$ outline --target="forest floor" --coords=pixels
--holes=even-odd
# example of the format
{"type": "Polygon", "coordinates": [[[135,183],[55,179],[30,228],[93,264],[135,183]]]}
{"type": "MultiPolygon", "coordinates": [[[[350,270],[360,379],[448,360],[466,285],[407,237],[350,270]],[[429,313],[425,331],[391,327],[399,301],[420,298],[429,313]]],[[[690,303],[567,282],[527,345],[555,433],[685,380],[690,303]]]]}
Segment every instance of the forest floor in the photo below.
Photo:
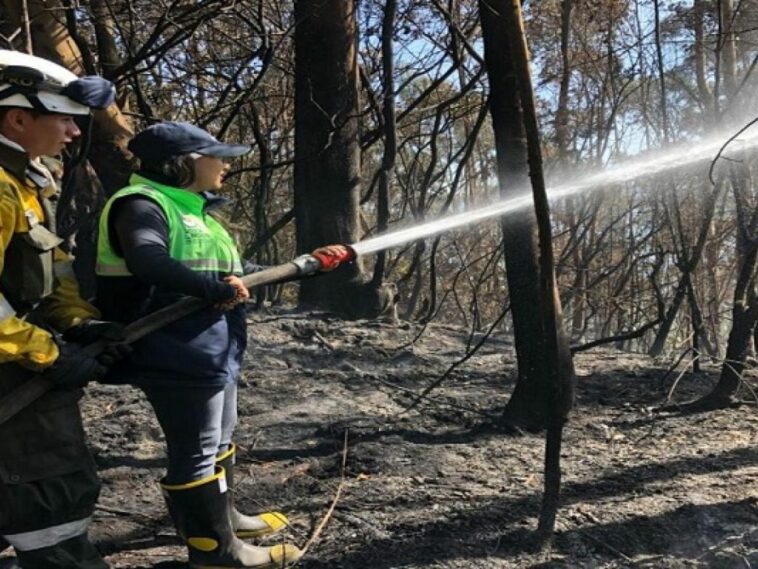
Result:
{"type": "MultiPolygon", "coordinates": [[[[419,391],[463,355],[468,337],[466,329],[433,324],[413,343],[419,327],[368,321],[346,322],[323,315],[276,310],[250,316],[250,346],[239,401],[237,501],[245,512],[277,508],[289,515],[293,524],[284,537],[302,546],[325,516],[338,488],[342,490],[334,512],[298,567],[305,569],[477,568],[758,567],[758,413],[755,404],[686,417],[656,411],[677,374],[662,379],[671,361],[655,361],[643,355],[601,349],[577,355],[577,406],[565,431],[563,504],[558,516],[556,541],[550,553],[536,553],[531,544],[541,501],[543,446],[542,435],[505,433],[489,427],[486,416],[499,414],[513,386],[515,358],[511,342],[495,337],[432,393],[433,400],[403,414],[411,399],[408,390],[419,391]]],[[[182,568],[186,554],[174,535],[157,485],[165,457],[160,429],[140,392],[128,387],[98,386],[91,389],[82,406],[90,440],[104,484],[92,534],[114,568],[182,568]]],[[[673,397],[681,402],[708,391],[718,377],[717,365],[706,365],[700,374],[683,376],[673,397]]],[[[744,397],[749,400],[758,389],[757,374],[749,372],[744,397]]]]}

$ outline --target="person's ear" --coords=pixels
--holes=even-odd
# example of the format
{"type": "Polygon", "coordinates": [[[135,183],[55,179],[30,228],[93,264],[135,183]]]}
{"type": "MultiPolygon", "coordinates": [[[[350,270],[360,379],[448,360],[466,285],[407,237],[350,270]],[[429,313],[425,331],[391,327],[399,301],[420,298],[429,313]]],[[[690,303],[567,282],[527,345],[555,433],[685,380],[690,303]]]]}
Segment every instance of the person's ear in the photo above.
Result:
{"type": "Polygon", "coordinates": [[[3,132],[8,132],[14,134],[23,133],[28,127],[29,122],[32,118],[30,113],[20,108],[11,108],[4,115],[2,123],[2,128],[3,132]]]}

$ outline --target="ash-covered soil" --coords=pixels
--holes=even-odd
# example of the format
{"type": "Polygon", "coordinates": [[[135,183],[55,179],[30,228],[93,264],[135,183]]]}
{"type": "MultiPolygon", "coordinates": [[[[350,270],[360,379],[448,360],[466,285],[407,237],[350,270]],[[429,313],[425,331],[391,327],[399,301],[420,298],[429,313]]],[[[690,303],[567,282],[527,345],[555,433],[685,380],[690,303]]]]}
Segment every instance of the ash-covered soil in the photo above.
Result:
{"type": "MultiPolygon", "coordinates": [[[[411,397],[407,390],[419,391],[463,355],[468,337],[465,329],[432,324],[412,346],[419,327],[367,321],[345,322],[323,315],[279,311],[250,316],[250,351],[240,393],[238,504],[246,512],[277,508],[290,515],[292,525],[285,538],[304,545],[325,516],[339,488],[341,493],[331,517],[299,566],[303,569],[480,568],[563,567],[572,568],[661,567],[758,568],[758,415],[755,404],[688,417],[656,412],[676,374],[661,380],[671,362],[602,349],[577,356],[577,407],[566,430],[563,455],[564,493],[555,545],[550,553],[535,553],[531,542],[541,501],[543,442],[541,435],[504,433],[488,426],[487,415],[498,415],[512,390],[515,359],[511,342],[496,337],[432,393],[433,399],[404,414],[411,397]],[[346,439],[347,461],[341,468],[346,439]]],[[[104,484],[92,534],[114,568],[182,567],[185,553],[173,533],[157,483],[164,461],[162,434],[141,392],[122,386],[95,386],[83,403],[87,429],[104,484]]],[[[684,401],[709,390],[718,376],[715,364],[696,376],[684,375],[674,397],[684,401]]],[[[754,375],[748,382],[758,391],[754,375]]]]}

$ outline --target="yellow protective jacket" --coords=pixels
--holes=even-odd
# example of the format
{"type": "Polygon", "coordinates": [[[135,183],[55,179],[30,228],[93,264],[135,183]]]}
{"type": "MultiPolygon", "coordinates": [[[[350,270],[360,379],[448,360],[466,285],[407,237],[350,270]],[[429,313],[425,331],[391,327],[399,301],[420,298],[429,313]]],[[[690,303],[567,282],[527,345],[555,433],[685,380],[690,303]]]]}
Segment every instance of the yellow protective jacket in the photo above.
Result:
{"type": "Polygon", "coordinates": [[[36,371],[46,368],[57,359],[59,352],[50,332],[27,321],[26,317],[31,314],[34,321],[62,332],[88,318],[99,317],[98,310],[81,298],[72,267],[72,259],[58,246],[61,241],[54,233],[54,221],[46,198],[56,191],[50,173],[40,164],[32,163],[22,148],[0,136],[0,364],[12,362],[36,371]]]}

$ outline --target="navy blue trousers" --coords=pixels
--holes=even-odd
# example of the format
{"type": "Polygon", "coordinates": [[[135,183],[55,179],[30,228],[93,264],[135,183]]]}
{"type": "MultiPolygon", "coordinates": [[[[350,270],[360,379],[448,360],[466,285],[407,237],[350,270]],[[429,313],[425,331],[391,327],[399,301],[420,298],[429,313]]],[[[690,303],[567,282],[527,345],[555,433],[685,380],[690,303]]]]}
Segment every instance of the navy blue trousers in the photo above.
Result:
{"type": "Polygon", "coordinates": [[[204,478],[214,474],[215,459],[218,454],[227,450],[232,441],[233,434],[237,421],[237,384],[229,384],[224,387],[141,387],[153,407],[166,439],[168,462],[167,473],[164,482],[168,484],[183,484],[204,478]]]}

